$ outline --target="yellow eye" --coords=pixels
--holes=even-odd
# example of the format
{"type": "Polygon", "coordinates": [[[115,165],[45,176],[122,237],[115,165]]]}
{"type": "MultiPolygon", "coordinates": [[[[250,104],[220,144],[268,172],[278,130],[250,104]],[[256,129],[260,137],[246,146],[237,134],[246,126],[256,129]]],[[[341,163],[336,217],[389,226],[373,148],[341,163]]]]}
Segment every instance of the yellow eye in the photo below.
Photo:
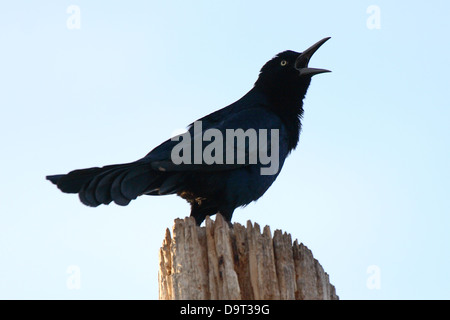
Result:
{"type": "Polygon", "coordinates": [[[281,62],[281,66],[286,66],[287,65],[287,61],[286,60],[282,60],[281,62]]]}

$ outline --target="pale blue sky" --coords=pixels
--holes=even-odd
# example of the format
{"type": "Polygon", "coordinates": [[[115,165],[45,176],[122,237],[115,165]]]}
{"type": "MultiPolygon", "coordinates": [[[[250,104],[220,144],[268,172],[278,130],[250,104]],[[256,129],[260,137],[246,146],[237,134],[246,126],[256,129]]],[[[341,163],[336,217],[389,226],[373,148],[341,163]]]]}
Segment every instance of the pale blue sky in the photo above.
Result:
{"type": "Polygon", "coordinates": [[[446,1],[276,1],[57,1],[11,1],[3,3],[0,11],[1,165],[0,206],[0,298],[43,299],[108,299],[157,299],[158,251],[167,227],[171,228],[174,218],[188,216],[190,206],[178,197],[141,197],[127,207],[105,206],[94,209],[83,206],[76,196],[63,194],[43,178],[48,174],[64,173],[73,169],[132,161],[139,158],[187,124],[238,99],[251,88],[262,65],[275,54],[286,49],[301,51],[326,36],[333,37],[316,54],[309,65],[334,71],[314,78],[305,101],[304,124],[299,146],[287,160],[278,179],[261,200],[235,212],[233,220],[244,224],[248,219],[287,232],[310,248],[323,266],[342,299],[414,299],[450,298],[450,226],[449,185],[450,108],[449,103],[450,46],[448,40],[450,3],[446,1]],[[369,30],[366,24],[370,4],[380,8],[380,29],[369,30]],[[79,6],[81,29],[67,29],[68,6],[79,6]],[[73,265],[80,269],[81,288],[69,290],[67,268],[73,265]],[[367,268],[375,265],[380,272],[380,289],[369,289],[367,268]]]}

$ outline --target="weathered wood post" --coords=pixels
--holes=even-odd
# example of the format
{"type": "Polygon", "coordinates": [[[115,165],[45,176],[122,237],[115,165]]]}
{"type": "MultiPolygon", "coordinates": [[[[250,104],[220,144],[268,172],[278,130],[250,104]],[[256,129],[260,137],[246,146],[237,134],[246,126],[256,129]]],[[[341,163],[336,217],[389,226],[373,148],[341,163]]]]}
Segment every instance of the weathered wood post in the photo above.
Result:
{"type": "Polygon", "coordinates": [[[217,215],[214,222],[207,216],[204,227],[197,227],[194,218],[176,219],[171,236],[168,228],[159,255],[160,266],[159,273],[159,299],[199,299],[203,300],[216,299],[248,300],[271,299],[297,299],[338,300],[334,286],[330,284],[329,277],[307,247],[292,240],[290,235],[276,230],[272,238],[270,229],[267,225],[261,233],[260,226],[249,221],[246,227],[234,222],[232,229],[221,215],[217,215]]]}

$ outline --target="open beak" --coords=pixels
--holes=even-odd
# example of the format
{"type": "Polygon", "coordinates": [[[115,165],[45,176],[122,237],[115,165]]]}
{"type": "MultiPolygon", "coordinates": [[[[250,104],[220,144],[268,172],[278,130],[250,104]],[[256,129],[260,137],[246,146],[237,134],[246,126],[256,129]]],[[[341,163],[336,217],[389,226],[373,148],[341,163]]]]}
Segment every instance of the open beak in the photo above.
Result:
{"type": "Polygon", "coordinates": [[[328,40],[330,39],[330,36],[319,41],[301,53],[296,60],[295,65],[295,69],[299,70],[300,76],[311,76],[311,77],[317,74],[328,72],[332,71],[324,69],[312,68],[308,67],[309,60],[310,60],[312,56],[319,48],[321,46],[328,40]]]}

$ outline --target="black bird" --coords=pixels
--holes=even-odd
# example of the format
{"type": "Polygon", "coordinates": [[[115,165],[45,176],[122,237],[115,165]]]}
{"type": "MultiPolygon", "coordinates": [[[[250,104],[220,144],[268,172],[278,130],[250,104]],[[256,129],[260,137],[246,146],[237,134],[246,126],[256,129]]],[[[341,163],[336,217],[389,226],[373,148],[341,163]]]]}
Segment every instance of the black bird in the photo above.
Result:
{"type": "MultiPolygon", "coordinates": [[[[111,165],[71,171],[67,174],[46,176],[64,193],[78,193],[82,203],[94,207],[112,202],[124,206],[141,195],[159,195],[176,194],[188,201],[191,206],[191,214],[199,226],[207,215],[221,213],[226,220],[230,222],[235,208],[246,205],[260,198],[276,179],[287,156],[298,144],[303,112],[303,101],[313,75],[330,71],[323,69],[310,68],[307,63],[319,47],[330,38],[324,38],[303,52],[285,51],[278,54],[263,66],[253,88],[239,100],[198,120],[189,126],[186,134],[164,142],[141,159],[131,163],[111,165]],[[271,155],[276,170],[270,174],[262,174],[262,169],[269,167],[267,160],[250,160],[250,156],[260,154],[265,145],[258,144],[262,141],[260,136],[257,144],[248,136],[236,146],[227,146],[209,153],[221,159],[212,163],[200,158],[208,144],[195,147],[198,137],[210,129],[216,134],[221,134],[225,137],[228,129],[241,130],[248,133],[251,129],[255,130],[266,129],[266,155],[271,155]],[[178,153],[186,162],[174,161],[174,148],[181,146],[181,141],[192,144],[178,153]],[[244,149],[245,160],[238,161],[237,154],[244,149]],[[201,123],[201,131],[195,127],[195,123],[201,123]],[[233,152],[229,161],[221,160],[225,158],[233,152]]],[[[215,137],[210,142],[220,142],[215,137]]]]}

